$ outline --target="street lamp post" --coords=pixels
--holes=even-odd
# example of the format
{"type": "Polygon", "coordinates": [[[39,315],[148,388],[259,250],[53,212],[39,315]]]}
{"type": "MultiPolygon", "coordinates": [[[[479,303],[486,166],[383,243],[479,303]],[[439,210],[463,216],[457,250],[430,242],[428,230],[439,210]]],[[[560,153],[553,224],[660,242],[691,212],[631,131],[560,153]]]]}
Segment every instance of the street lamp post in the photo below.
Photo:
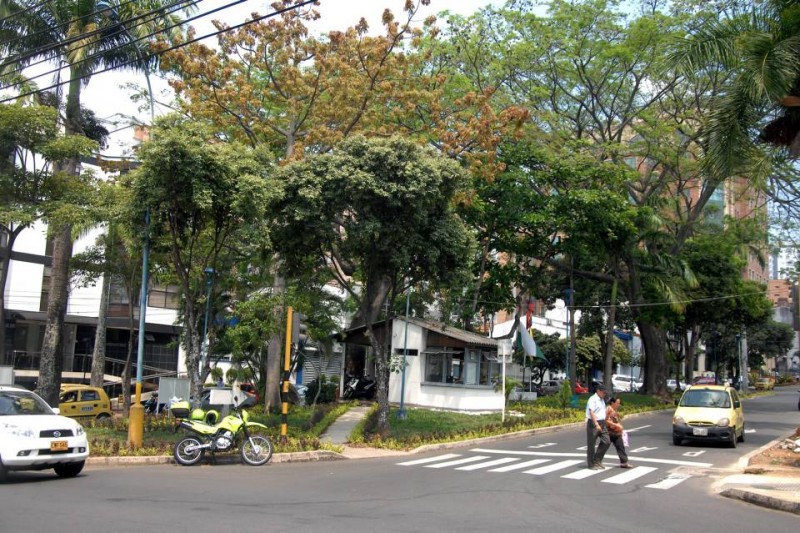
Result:
{"type": "Polygon", "coordinates": [[[200,372],[201,377],[205,367],[208,348],[208,339],[207,335],[208,325],[208,320],[210,312],[211,302],[211,294],[213,283],[213,277],[215,270],[209,266],[204,269],[205,274],[206,294],[206,301],[203,328],[203,334],[201,351],[200,372]]]}
{"type": "Polygon", "coordinates": [[[407,419],[407,414],[404,407],[404,402],[406,374],[407,352],[408,322],[409,316],[411,287],[409,286],[407,293],[405,320],[403,358],[401,372],[401,393],[400,406],[397,414],[397,418],[403,420],[407,419]]]}

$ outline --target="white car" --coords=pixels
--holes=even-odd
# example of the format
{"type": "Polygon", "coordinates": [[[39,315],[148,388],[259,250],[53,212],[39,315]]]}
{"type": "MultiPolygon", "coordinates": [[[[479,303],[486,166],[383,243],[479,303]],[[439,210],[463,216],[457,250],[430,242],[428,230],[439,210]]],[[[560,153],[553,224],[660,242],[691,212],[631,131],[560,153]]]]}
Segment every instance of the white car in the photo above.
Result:
{"type": "MultiPolygon", "coordinates": [[[[668,379],[667,382],[667,387],[669,391],[675,391],[677,387],[676,380],[672,379],[668,379]]],[[[679,383],[680,389],[681,391],[686,390],[689,386],[687,383],[681,382],[679,383]]]]}
{"type": "Polygon", "coordinates": [[[53,469],[59,477],[74,477],[80,473],[89,455],[89,449],[87,437],[83,428],[76,420],[58,415],[60,410],[51,408],[41,397],[21,387],[0,385],[0,478],[4,478],[9,471],[53,469]]]}
{"type": "Polygon", "coordinates": [[[612,383],[615,392],[637,392],[644,384],[636,381],[632,376],[620,375],[612,375],[612,383]]]}

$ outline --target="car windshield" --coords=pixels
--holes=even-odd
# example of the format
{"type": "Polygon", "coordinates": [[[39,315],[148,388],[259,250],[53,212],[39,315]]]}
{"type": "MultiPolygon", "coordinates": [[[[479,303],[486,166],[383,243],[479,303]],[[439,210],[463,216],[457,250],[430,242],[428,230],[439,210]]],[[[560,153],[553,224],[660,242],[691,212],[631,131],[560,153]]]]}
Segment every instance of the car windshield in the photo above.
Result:
{"type": "Polygon", "coordinates": [[[680,405],[688,407],[730,408],[730,401],[728,393],[724,391],[706,390],[697,390],[691,389],[686,392],[681,400],[680,405]]]}
{"type": "Polygon", "coordinates": [[[0,392],[0,416],[31,415],[50,415],[54,413],[49,406],[42,399],[28,391],[16,390],[5,390],[0,392]]]}

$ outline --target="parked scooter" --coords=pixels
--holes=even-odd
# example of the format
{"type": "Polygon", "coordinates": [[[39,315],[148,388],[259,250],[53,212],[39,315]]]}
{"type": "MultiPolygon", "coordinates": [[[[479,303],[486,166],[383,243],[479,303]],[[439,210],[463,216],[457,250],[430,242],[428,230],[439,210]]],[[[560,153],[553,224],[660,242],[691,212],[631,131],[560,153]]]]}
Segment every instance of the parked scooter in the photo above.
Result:
{"type": "Polygon", "coordinates": [[[171,410],[177,420],[176,429],[182,428],[191,433],[177,442],[174,447],[174,458],[179,464],[187,466],[198,463],[204,456],[207,450],[211,453],[213,460],[215,452],[226,452],[238,447],[242,461],[253,466],[259,466],[269,462],[273,452],[273,447],[268,437],[262,434],[252,434],[250,430],[257,429],[268,430],[265,425],[249,421],[249,414],[235,405],[231,406],[231,412],[217,424],[209,424],[204,421],[205,413],[200,409],[191,410],[189,401],[182,401],[172,405],[171,410]]]}
{"type": "Polygon", "coordinates": [[[369,400],[375,398],[376,389],[376,385],[375,381],[368,378],[362,375],[363,376],[347,376],[346,383],[342,394],[342,398],[347,399],[365,399],[369,400]]]}

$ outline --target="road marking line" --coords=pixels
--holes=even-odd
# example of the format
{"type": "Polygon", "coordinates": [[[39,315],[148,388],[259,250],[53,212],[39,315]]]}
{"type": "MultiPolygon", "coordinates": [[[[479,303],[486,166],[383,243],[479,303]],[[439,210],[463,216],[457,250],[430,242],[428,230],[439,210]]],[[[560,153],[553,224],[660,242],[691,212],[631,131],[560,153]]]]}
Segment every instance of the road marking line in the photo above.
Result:
{"type": "Polygon", "coordinates": [[[536,459],[512,465],[494,469],[490,470],[490,472],[507,472],[521,469],[525,468],[539,464],[545,463],[551,461],[548,459],[536,459]]]}
{"type": "Polygon", "coordinates": [[[626,427],[626,430],[628,433],[635,432],[639,430],[651,427],[651,425],[643,425],[645,426],[635,427],[637,428],[627,429],[626,427]]]}
{"type": "Polygon", "coordinates": [[[431,468],[443,468],[468,463],[479,461],[486,459],[488,459],[488,456],[476,456],[472,457],[464,458],[431,465],[427,465],[424,467],[431,468]]]}
{"type": "Polygon", "coordinates": [[[646,485],[645,487],[649,488],[660,489],[664,490],[669,489],[690,478],[692,476],[687,476],[671,474],[668,477],[653,484],[646,485]]]}
{"type": "Polygon", "coordinates": [[[456,468],[456,470],[471,471],[507,463],[516,461],[520,460],[517,458],[502,458],[467,466],[456,468]]]}
{"type": "Polygon", "coordinates": [[[543,443],[541,444],[528,446],[528,448],[534,449],[547,447],[552,446],[554,446],[558,443],[543,443]]]}
{"type": "Polygon", "coordinates": [[[405,462],[397,463],[397,465],[409,466],[422,464],[455,458],[460,456],[460,454],[445,454],[445,455],[409,461],[405,462]]]}
{"type": "Polygon", "coordinates": [[[601,473],[603,470],[597,470],[586,468],[577,470],[569,474],[561,476],[562,478],[578,480],[584,479],[601,473]]]}
{"type": "Polygon", "coordinates": [[[640,467],[635,467],[621,474],[602,480],[603,483],[624,484],[657,470],[655,467],[648,467],[638,466],[640,467]]]}
{"type": "MultiPolygon", "coordinates": [[[[516,455],[529,456],[535,456],[556,458],[561,457],[581,457],[585,458],[586,453],[570,453],[548,452],[520,451],[476,448],[470,450],[471,452],[487,454],[503,454],[512,456],[516,455]]],[[[667,464],[679,466],[712,467],[712,463],[693,462],[689,461],[651,458],[630,456],[631,462],[645,462],[663,464],[667,464]]]]}
{"type": "Polygon", "coordinates": [[[526,474],[538,475],[542,475],[553,472],[559,470],[565,469],[584,462],[583,460],[566,460],[557,463],[522,472],[526,474]]]}

